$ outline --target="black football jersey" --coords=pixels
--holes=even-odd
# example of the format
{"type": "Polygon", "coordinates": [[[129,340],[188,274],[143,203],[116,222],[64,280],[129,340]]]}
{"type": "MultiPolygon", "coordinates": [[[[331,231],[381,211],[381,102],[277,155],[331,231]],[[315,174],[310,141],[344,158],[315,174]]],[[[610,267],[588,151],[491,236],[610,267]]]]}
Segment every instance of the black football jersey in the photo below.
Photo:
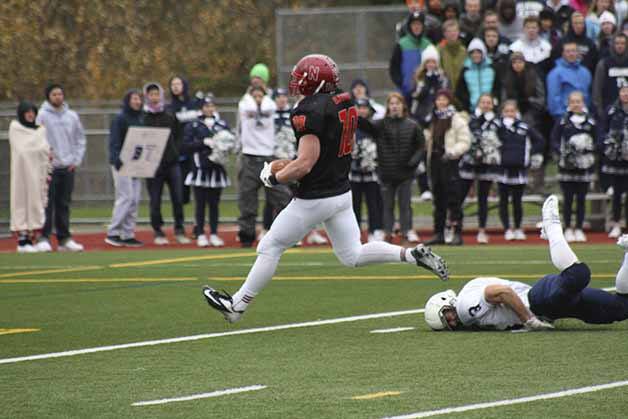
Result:
{"type": "Polygon", "coordinates": [[[351,190],[348,178],[351,161],[351,153],[358,121],[357,109],[352,99],[348,93],[338,91],[334,93],[320,93],[303,98],[292,112],[291,121],[298,144],[302,136],[309,134],[316,135],[320,143],[320,156],[310,173],[303,177],[299,182],[296,193],[296,198],[309,199],[317,199],[339,195],[351,190]]]}

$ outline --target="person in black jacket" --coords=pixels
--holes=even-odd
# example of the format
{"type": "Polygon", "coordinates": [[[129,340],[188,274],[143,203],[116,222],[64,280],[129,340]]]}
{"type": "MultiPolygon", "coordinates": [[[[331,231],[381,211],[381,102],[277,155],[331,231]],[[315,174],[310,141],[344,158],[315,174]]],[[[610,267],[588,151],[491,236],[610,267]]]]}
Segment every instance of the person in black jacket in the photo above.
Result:
{"type": "Polygon", "coordinates": [[[591,115],[586,111],[582,92],[574,91],[568,97],[568,111],[554,127],[551,138],[551,148],[557,156],[559,172],[558,176],[564,199],[563,211],[565,228],[565,239],[569,242],[585,242],[586,238],[583,229],[586,207],[586,195],[590,184],[594,179],[595,157],[598,127],[591,115]],[[572,228],[571,219],[574,197],[577,205],[575,232],[572,228]]]}
{"type": "Polygon", "coordinates": [[[127,92],[124,97],[122,110],[113,120],[110,127],[109,144],[109,162],[112,167],[112,171],[115,193],[115,202],[111,222],[107,231],[106,243],[112,246],[142,247],[143,243],[134,238],[135,230],[138,214],[139,203],[141,195],[141,184],[140,179],[120,175],[119,171],[122,166],[120,155],[129,127],[134,126],[142,126],[144,117],[142,110],[143,101],[140,91],[134,89],[127,92]]]}
{"type": "Polygon", "coordinates": [[[175,234],[177,242],[181,244],[187,244],[191,241],[185,236],[181,181],[181,171],[179,165],[180,148],[182,140],[178,122],[175,116],[164,109],[163,88],[157,83],[152,82],[144,86],[144,94],[146,101],[144,108],[145,113],[144,120],[144,125],[150,127],[169,128],[170,133],[160,164],[153,178],[147,178],[146,182],[150,198],[150,218],[155,237],[154,243],[158,245],[165,245],[169,243],[162,229],[164,223],[161,212],[161,197],[164,184],[168,184],[175,223],[175,234]]]}
{"type": "Polygon", "coordinates": [[[181,149],[182,153],[188,155],[193,165],[184,182],[187,186],[194,186],[195,214],[196,221],[194,234],[197,238],[197,247],[203,247],[211,246],[218,247],[224,246],[224,242],[218,235],[219,206],[222,190],[231,184],[224,166],[227,160],[227,153],[235,148],[235,137],[229,130],[228,124],[217,115],[213,96],[209,95],[204,98],[202,109],[202,114],[198,119],[187,124],[184,130],[184,139],[181,149]],[[207,206],[209,213],[210,234],[209,241],[205,233],[205,210],[207,206]]]}
{"type": "Polygon", "coordinates": [[[577,46],[580,63],[588,69],[593,74],[598,61],[598,50],[594,41],[587,37],[586,31],[585,18],[580,12],[573,12],[570,18],[568,31],[552,51],[552,60],[555,61],[562,57],[563,45],[567,43],[575,42],[577,46]]]}
{"type": "Polygon", "coordinates": [[[414,242],[419,240],[412,227],[411,189],[416,169],[424,153],[424,137],[418,124],[408,117],[408,111],[403,97],[398,93],[390,93],[386,102],[387,111],[384,119],[365,124],[370,134],[374,136],[377,144],[378,172],[383,200],[383,210],[384,230],[388,241],[392,240],[394,218],[395,200],[399,200],[400,226],[403,240],[414,242]]]}

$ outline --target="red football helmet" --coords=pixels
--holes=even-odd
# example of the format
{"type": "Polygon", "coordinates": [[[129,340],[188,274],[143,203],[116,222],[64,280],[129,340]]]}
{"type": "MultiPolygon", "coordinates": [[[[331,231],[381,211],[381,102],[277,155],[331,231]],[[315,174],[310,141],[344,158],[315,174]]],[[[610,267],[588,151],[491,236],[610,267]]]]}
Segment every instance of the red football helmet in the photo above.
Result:
{"type": "Polygon", "coordinates": [[[333,92],[338,87],[339,81],[339,70],[337,65],[330,57],[320,54],[312,54],[304,57],[296,64],[291,72],[290,77],[289,86],[290,94],[295,96],[301,94],[306,96],[310,96],[320,92],[325,93],[333,92]]]}

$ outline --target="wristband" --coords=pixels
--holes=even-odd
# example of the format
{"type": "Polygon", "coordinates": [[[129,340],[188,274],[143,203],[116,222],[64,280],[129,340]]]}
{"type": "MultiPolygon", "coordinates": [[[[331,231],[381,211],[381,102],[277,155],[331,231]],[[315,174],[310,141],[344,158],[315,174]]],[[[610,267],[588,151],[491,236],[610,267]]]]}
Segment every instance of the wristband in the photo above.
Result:
{"type": "Polygon", "coordinates": [[[269,183],[274,186],[279,184],[278,180],[277,180],[275,175],[273,173],[268,179],[269,183]]]}

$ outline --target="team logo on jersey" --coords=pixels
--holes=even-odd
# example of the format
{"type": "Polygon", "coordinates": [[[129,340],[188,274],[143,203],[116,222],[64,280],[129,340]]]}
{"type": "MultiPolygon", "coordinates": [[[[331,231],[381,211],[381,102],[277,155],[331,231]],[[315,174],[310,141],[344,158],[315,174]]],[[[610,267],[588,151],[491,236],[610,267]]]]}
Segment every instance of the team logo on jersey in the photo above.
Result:
{"type": "Polygon", "coordinates": [[[296,131],[300,132],[305,130],[306,122],[306,116],[304,115],[296,115],[292,117],[292,123],[296,131]]]}

